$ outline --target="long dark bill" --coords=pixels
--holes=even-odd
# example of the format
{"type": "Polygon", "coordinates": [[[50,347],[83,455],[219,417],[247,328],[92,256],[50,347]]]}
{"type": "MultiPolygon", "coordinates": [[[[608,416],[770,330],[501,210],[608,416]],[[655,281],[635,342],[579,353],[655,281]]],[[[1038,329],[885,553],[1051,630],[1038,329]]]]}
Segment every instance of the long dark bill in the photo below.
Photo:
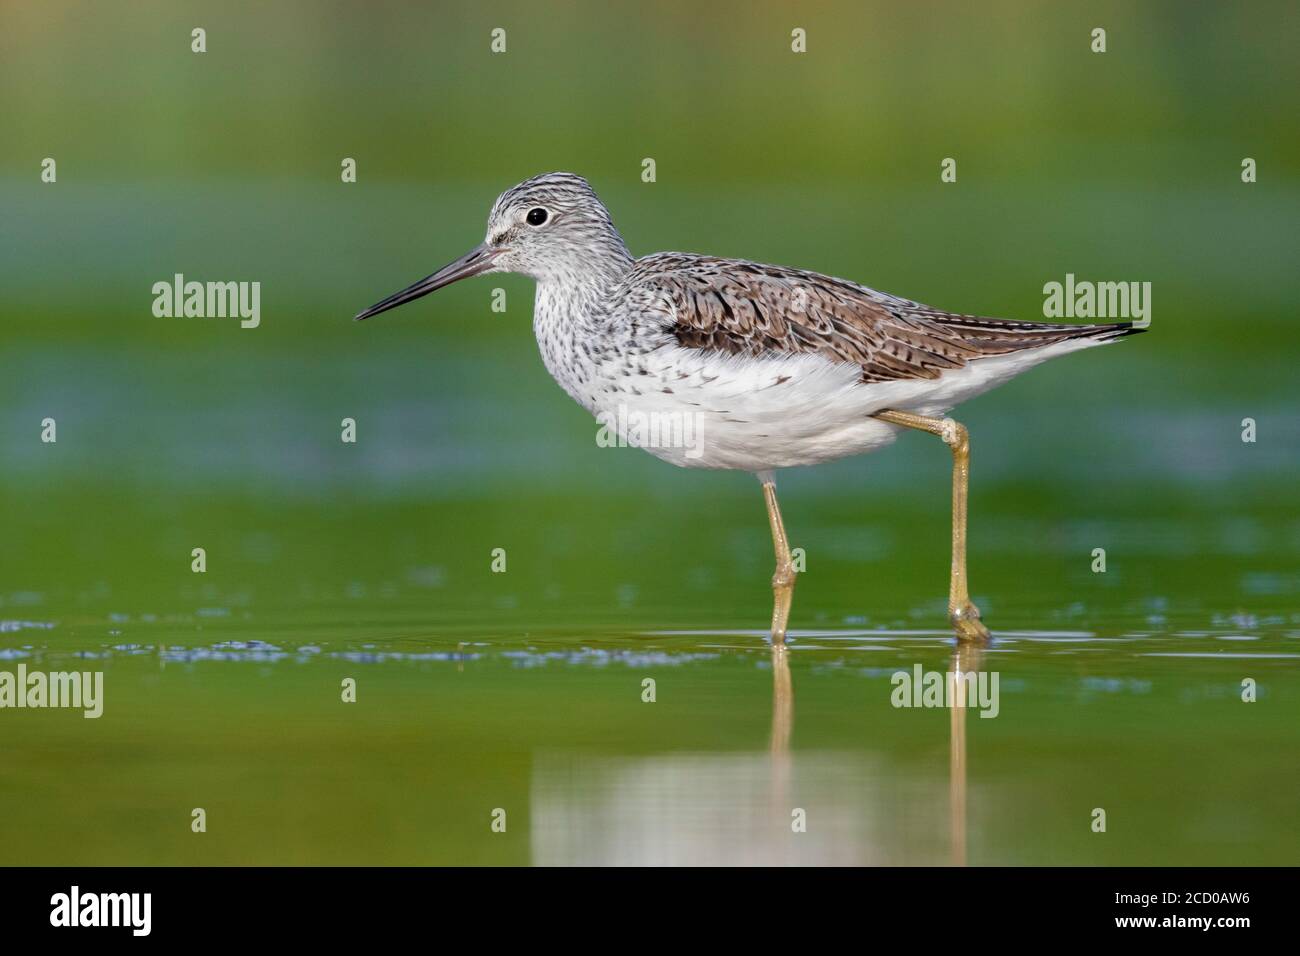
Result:
{"type": "Polygon", "coordinates": [[[481,244],[435,273],[386,298],[356,315],[355,320],[360,321],[419,298],[462,279],[478,275],[488,270],[501,250],[490,248],[485,244],[481,244]]]}

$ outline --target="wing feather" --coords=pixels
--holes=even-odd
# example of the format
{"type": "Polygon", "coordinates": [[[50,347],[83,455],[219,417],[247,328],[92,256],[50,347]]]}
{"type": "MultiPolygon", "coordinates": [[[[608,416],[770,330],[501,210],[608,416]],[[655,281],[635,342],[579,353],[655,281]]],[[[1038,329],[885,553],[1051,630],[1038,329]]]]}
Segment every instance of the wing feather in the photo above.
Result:
{"type": "Polygon", "coordinates": [[[1079,338],[1109,339],[1135,330],[1130,323],[1075,325],[1015,321],[951,313],[819,274],[748,262],[667,252],[639,260],[624,285],[636,308],[662,315],[665,329],[683,347],[743,355],[816,354],[833,361],[859,365],[864,382],[938,378],[942,373],[979,359],[1079,338]]]}

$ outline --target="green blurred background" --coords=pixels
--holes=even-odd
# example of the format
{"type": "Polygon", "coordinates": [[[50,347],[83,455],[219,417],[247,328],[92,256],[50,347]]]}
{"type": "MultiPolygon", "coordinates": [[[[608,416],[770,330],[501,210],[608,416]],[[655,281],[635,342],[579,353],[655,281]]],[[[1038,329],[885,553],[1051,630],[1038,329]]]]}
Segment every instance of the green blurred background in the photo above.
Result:
{"type": "MultiPolygon", "coordinates": [[[[0,842],[0,862],[526,862],[546,856],[526,833],[494,841],[476,821],[504,799],[535,800],[542,749],[611,755],[763,749],[771,688],[759,637],[714,639],[646,632],[760,630],[769,612],[770,543],[758,488],[748,475],[679,471],[636,451],[598,448],[595,424],[547,378],[530,335],[532,283],[516,276],[476,280],[360,326],[349,317],[479,242],[494,196],[523,177],[562,168],[590,178],[636,255],[676,248],[812,268],[956,311],[1040,319],[1044,283],[1065,278],[1152,282],[1152,333],[1045,366],[961,409],[973,437],[971,574],[974,594],[994,630],[1098,638],[1067,661],[1052,642],[1007,638],[1026,693],[986,734],[989,804],[1018,793],[1032,836],[1002,834],[990,812],[977,862],[1294,862],[1296,845],[1261,788],[1295,792],[1297,607],[1296,224],[1300,210],[1298,19],[1293,4],[542,3],[13,3],[0,9],[0,654],[50,666],[93,654],[109,671],[106,717],[0,712],[0,819],[24,822],[0,842]],[[180,272],[188,279],[260,281],[262,326],[243,331],[236,320],[154,318],[151,286],[180,272]],[[1154,841],[1079,840],[1068,795],[1109,773],[1154,841]],[[1276,674],[1271,710],[1246,728],[1204,711],[1244,675],[1219,638],[1251,640],[1276,674]],[[637,682],[653,663],[681,683],[673,718],[647,723],[637,682]],[[187,814],[207,799],[241,822],[196,846],[187,814]],[[1096,680],[1157,689],[1135,713],[1079,690],[1096,680]],[[1013,783],[1035,751],[1059,777],[1059,792],[1028,796],[1013,783]],[[338,714],[337,680],[361,667],[372,712],[338,714]],[[1187,746],[1174,771],[1131,735],[1136,721],[1169,753],[1187,746]],[[190,548],[207,549],[208,573],[190,573],[190,548]],[[341,418],[357,419],[358,443],[339,442],[341,418]],[[491,549],[507,549],[508,573],[490,573],[491,549]],[[957,183],[939,182],[942,158],[957,159],[957,183]],[[58,443],[39,441],[43,418],[57,419],[58,443]],[[342,158],[357,160],[358,182],[340,182],[342,158]],[[808,53],[790,52],[793,28],[807,30],[808,53]],[[57,160],[58,183],[40,182],[43,158],[57,160]],[[488,51],[495,27],[507,30],[507,53],[488,51]],[[190,52],[192,28],[206,29],[207,53],[190,52]],[[1258,162],[1258,183],[1241,182],[1242,158],[1258,162]],[[428,790],[424,816],[411,820],[409,799],[428,790]],[[506,289],[507,313],[490,311],[492,288],[506,289]],[[1096,26],[1107,29],[1107,53],[1089,50],[1096,26]],[[1107,549],[1107,573],[1090,572],[1096,547],[1107,549]],[[643,158],[656,159],[657,182],[641,182],[643,158]],[[478,667],[449,654],[479,644],[478,667]]],[[[824,631],[792,656],[801,702],[795,749],[869,755],[902,775],[945,739],[887,709],[896,733],[859,720],[889,694],[884,668],[947,660],[941,628],[947,569],[948,455],[926,436],[906,436],[882,454],[781,476],[792,542],[808,551],[791,627],[824,631]]],[[[930,862],[926,843],[903,842],[869,861],[930,862]]]]}

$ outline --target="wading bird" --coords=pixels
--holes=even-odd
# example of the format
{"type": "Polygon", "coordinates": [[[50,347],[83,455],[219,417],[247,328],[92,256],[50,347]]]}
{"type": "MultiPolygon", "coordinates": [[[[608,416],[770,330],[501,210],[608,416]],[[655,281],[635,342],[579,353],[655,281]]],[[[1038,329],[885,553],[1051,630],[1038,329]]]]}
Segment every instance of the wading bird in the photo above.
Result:
{"type": "Polygon", "coordinates": [[[875,450],[892,442],[901,429],[917,429],[940,437],[952,450],[953,512],[949,618],[959,640],[985,640],[990,635],[968,593],[965,559],[969,441],[966,427],[944,416],[951,408],[1050,358],[1142,330],[1129,323],[1073,325],[1012,321],[949,313],[840,279],[784,267],[684,253],[661,253],[634,259],[588,181],[571,173],[548,173],[527,180],[500,194],[490,213],[485,241],[459,259],[355,316],[363,320],[466,278],[492,272],[519,273],[537,281],[533,327],[547,371],[574,400],[602,420],[690,420],[700,443],[650,442],[645,450],[678,466],[752,471],[761,482],[774,544],[772,641],[784,642],[796,575],[776,496],[774,473],[778,468],[815,464],[875,450]]]}

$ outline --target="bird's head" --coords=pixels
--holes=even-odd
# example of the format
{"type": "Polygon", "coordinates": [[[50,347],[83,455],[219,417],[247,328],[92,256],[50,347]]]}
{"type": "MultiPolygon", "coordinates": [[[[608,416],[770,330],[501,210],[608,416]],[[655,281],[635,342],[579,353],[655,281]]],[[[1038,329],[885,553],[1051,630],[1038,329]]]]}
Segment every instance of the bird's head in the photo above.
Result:
{"type": "Polygon", "coordinates": [[[535,176],[505,191],[496,200],[489,215],[485,241],[445,267],[361,312],[355,319],[365,319],[425,295],[461,279],[492,272],[519,273],[543,282],[579,282],[622,273],[633,262],[607,211],[586,180],[574,174],[559,172],[535,176]]]}

